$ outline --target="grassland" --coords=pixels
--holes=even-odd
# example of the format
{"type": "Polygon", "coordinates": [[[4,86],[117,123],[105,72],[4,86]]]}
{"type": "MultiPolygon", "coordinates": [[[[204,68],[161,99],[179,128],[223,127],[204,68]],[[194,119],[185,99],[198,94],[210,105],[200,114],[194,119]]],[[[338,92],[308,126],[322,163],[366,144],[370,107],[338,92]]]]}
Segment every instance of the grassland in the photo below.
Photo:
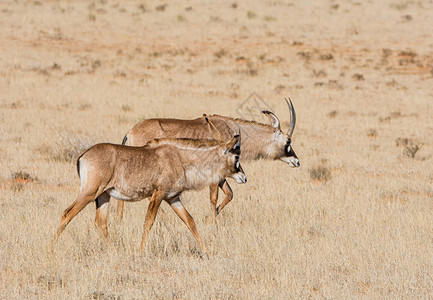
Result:
{"type": "MultiPolygon", "coordinates": [[[[433,1],[256,1],[211,2],[117,1],[4,1],[0,3],[0,251],[0,299],[87,299],[200,298],[433,298],[433,175],[432,162],[433,140],[433,44],[431,37],[433,1]],[[69,225],[53,249],[50,241],[63,210],[74,200],[80,188],[74,162],[80,151],[98,142],[120,143],[124,135],[136,122],[149,117],[195,118],[207,112],[239,117],[239,107],[254,92],[261,96],[281,120],[284,128],[288,127],[288,112],[282,97],[290,96],[296,108],[297,124],[292,144],[301,161],[300,169],[291,169],[282,162],[256,161],[242,164],[249,178],[247,185],[233,187],[235,198],[218,217],[218,227],[211,223],[208,190],[185,194],[182,199],[196,221],[200,233],[211,254],[209,259],[200,259],[194,238],[165,204],[166,219],[156,218],[144,255],[138,252],[147,201],[127,205],[124,219],[120,224],[110,217],[108,228],[117,250],[106,249],[93,225],[95,206],[90,204],[69,225]]],[[[265,121],[255,113],[249,117],[265,121]]]]}

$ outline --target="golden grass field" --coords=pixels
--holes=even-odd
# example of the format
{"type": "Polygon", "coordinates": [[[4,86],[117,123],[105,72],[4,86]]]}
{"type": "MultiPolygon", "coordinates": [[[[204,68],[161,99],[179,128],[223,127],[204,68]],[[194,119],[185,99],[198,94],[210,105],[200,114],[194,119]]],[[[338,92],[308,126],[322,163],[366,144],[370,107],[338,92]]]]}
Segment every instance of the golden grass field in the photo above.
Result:
{"type": "MultiPolygon", "coordinates": [[[[210,2],[120,1],[35,1],[0,1],[0,299],[129,299],[158,298],[204,299],[274,298],[433,298],[433,293],[433,88],[433,1],[255,1],[210,2]],[[291,97],[297,113],[297,123],[292,144],[301,161],[301,167],[293,170],[282,162],[262,160],[242,163],[249,182],[242,186],[229,179],[235,197],[217,218],[217,227],[211,222],[208,190],[184,193],[183,201],[195,220],[202,239],[211,252],[209,258],[201,259],[193,236],[165,203],[161,206],[165,213],[164,221],[158,215],[143,254],[138,253],[147,201],[125,205],[125,215],[121,224],[115,220],[115,204],[110,214],[109,231],[117,249],[111,250],[103,244],[93,223],[95,206],[90,204],[71,222],[52,249],[50,243],[62,213],[80,191],[75,162],[79,153],[97,142],[120,143],[125,133],[139,120],[154,117],[196,118],[205,113],[239,117],[239,108],[253,92],[260,96],[280,118],[285,130],[290,117],[283,97],[291,97]]],[[[257,110],[245,118],[262,121],[257,110]]]]}

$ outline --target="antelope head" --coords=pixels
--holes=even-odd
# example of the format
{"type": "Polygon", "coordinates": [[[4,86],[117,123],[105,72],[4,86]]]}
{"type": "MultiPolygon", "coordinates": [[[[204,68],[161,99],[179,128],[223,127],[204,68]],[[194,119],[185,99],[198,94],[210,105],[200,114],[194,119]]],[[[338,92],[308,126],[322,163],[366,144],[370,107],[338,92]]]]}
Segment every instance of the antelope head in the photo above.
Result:
{"type": "Polygon", "coordinates": [[[225,177],[229,177],[234,179],[238,184],[246,183],[247,179],[242,167],[239,161],[241,141],[240,131],[234,133],[234,137],[225,143],[222,140],[222,136],[218,130],[205,114],[204,115],[203,115],[209,126],[209,129],[214,138],[219,141],[223,144],[220,151],[220,155],[225,159],[225,165],[223,168],[225,171],[225,177]]]}
{"type": "Polygon", "coordinates": [[[286,98],[285,100],[289,108],[290,116],[290,122],[288,131],[285,134],[281,129],[279,120],[276,115],[269,111],[262,111],[269,119],[273,128],[273,134],[272,141],[267,146],[267,153],[272,157],[283,161],[289,164],[289,166],[295,168],[300,166],[300,162],[291,145],[293,131],[294,131],[296,120],[296,116],[294,108],[289,97],[289,102],[286,98]]]}
{"type": "Polygon", "coordinates": [[[240,149],[241,142],[240,131],[239,133],[235,133],[234,137],[229,141],[225,145],[225,149],[223,154],[226,158],[226,166],[229,173],[228,177],[232,178],[239,184],[247,182],[247,178],[239,161],[240,149]]]}

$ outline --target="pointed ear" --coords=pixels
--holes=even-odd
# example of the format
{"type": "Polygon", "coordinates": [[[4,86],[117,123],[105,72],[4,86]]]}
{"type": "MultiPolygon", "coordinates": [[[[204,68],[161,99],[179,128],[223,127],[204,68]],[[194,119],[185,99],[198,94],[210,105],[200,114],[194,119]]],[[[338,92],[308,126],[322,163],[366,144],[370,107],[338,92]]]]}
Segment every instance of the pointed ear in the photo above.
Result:
{"type": "Polygon", "coordinates": [[[225,153],[230,153],[238,155],[240,155],[241,139],[240,132],[236,133],[235,133],[233,138],[231,140],[226,143],[225,148],[226,148],[225,153]]]}
{"type": "Polygon", "coordinates": [[[274,129],[275,131],[279,130],[278,131],[282,130],[280,128],[280,124],[279,120],[276,115],[269,111],[265,111],[265,110],[261,112],[266,115],[269,118],[271,125],[274,129]]]}
{"type": "Polygon", "coordinates": [[[211,121],[209,119],[206,114],[203,114],[203,116],[205,119],[208,125],[209,132],[212,134],[213,139],[217,140],[218,141],[223,142],[223,139],[221,134],[211,121]]]}

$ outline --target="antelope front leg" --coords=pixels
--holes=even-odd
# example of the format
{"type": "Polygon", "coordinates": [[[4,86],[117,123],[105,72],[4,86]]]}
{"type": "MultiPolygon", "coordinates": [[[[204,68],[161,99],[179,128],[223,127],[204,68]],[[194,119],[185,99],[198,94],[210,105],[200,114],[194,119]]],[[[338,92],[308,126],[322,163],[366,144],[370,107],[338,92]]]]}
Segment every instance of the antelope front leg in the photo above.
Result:
{"type": "Polygon", "coordinates": [[[210,191],[210,197],[211,209],[213,218],[213,222],[216,223],[216,219],[217,213],[216,207],[218,198],[218,185],[212,185],[209,187],[210,191]]]}
{"type": "Polygon", "coordinates": [[[227,182],[226,179],[219,184],[219,186],[223,191],[225,195],[225,197],[223,201],[218,207],[216,210],[216,215],[218,215],[221,211],[233,198],[233,193],[231,188],[227,182]]]}
{"type": "Polygon", "coordinates": [[[147,212],[145,218],[145,224],[144,222],[142,241],[141,243],[140,252],[143,252],[147,237],[152,226],[154,222],[157,212],[162,200],[162,198],[158,191],[155,191],[153,194],[149,204],[147,212]]]}
{"type": "Polygon", "coordinates": [[[123,218],[124,202],[125,201],[117,200],[117,221],[119,221],[120,222],[123,218]]]}
{"type": "Polygon", "coordinates": [[[206,248],[202,242],[197,231],[195,223],[192,217],[182,204],[179,198],[175,198],[170,200],[166,200],[170,205],[177,215],[178,215],[188,228],[195,238],[200,248],[203,253],[208,254],[208,252],[206,248]]]}

